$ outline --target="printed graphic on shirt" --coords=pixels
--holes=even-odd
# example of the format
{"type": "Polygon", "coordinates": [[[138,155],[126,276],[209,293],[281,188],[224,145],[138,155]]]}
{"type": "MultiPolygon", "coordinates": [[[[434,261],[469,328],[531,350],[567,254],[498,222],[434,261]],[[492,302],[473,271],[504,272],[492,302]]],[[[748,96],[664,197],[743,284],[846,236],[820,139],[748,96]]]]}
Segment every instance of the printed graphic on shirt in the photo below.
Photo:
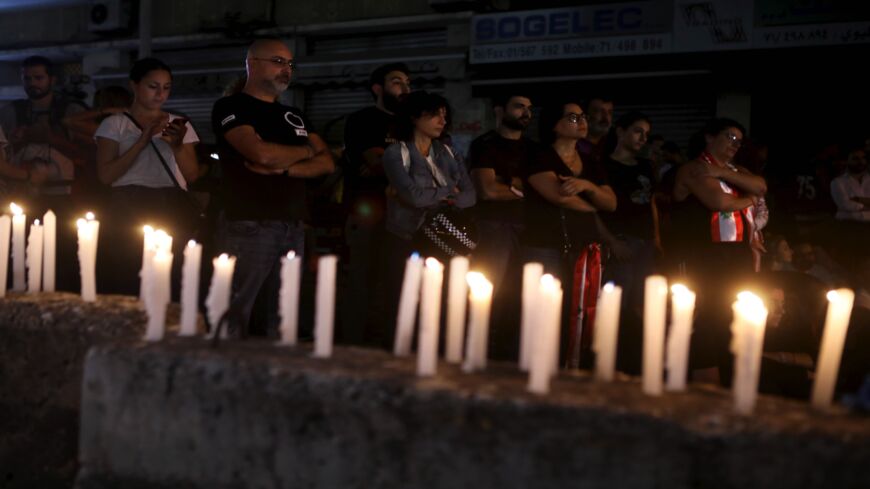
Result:
{"type": "Polygon", "coordinates": [[[221,121],[221,126],[223,126],[232,121],[236,119],[235,115],[229,115],[221,121]]]}

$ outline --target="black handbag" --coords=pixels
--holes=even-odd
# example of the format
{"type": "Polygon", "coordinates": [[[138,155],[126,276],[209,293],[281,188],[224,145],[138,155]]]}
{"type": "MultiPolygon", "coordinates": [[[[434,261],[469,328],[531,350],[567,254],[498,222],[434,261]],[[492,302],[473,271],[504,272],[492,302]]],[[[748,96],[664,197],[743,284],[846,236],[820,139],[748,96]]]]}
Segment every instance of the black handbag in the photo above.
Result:
{"type": "MultiPolygon", "coordinates": [[[[413,246],[424,256],[433,256],[442,260],[455,256],[469,256],[478,245],[478,232],[476,224],[471,214],[451,205],[445,205],[426,212],[423,223],[412,236],[413,246]]],[[[410,155],[403,141],[402,155],[403,163],[407,171],[410,167],[410,155]]],[[[443,147],[451,156],[455,158],[449,146],[443,145],[443,147]]],[[[433,172],[432,177],[437,181],[436,177],[433,172]]]]}
{"type": "Polygon", "coordinates": [[[438,209],[428,212],[423,223],[413,236],[413,242],[418,251],[424,256],[434,256],[438,258],[445,258],[470,255],[476,248],[478,243],[478,231],[475,222],[467,212],[453,206],[445,206],[438,209]]]}

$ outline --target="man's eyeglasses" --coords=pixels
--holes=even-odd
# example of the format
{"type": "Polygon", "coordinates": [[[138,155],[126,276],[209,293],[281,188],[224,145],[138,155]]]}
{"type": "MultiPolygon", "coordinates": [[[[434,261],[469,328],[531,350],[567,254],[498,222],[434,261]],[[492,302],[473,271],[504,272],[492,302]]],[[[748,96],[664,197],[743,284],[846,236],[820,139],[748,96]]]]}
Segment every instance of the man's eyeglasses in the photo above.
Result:
{"type": "Polygon", "coordinates": [[[728,132],[730,133],[726,133],[726,136],[729,141],[731,145],[738,148],[742,146],[743,140],[732,133],[728,132]]]}
{"type": "Polygon", "coordinates": [[[587,117],[586,114],[582,114],[570,113],[564,116],[570,124],[577,124],[581,121],[587,121],[587,117]]]}
{"type": "Polygon", "coordinates": [[[287,60],[278,56],[269,58],[251,57],[250,59],[261,61],[267,61],[279,66],[288,68],[292,70],[296,69],[296,64],[294,59],[287,60]]]}

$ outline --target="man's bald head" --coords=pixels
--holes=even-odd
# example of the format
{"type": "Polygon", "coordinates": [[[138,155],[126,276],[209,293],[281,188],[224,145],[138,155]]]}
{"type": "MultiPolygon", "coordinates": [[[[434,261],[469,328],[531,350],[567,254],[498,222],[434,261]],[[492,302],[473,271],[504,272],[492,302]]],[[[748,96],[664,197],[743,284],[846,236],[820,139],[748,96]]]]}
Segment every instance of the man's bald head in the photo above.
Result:
{"type": "Polygon", "coordinates": [[[249,93],[253,91],[266,93],[270,96],[279,96],[288,86],[291,79],[293,68],[292,69],[293,54],[283,41],[276,39],[261,39],[255,41],[249,46],[246,59],[246,68],[248,78],[245,89],[249,93]]]}
{"type": "Polygon", "coordinates": [[[287,54],[291,52],[284,42],[278,39],[271,39],[259,39],[252,42],[247,51],[247,58],[258,57],[270,57],[274,55],[273,53],[277,51],[285,51],[287,54]]]}

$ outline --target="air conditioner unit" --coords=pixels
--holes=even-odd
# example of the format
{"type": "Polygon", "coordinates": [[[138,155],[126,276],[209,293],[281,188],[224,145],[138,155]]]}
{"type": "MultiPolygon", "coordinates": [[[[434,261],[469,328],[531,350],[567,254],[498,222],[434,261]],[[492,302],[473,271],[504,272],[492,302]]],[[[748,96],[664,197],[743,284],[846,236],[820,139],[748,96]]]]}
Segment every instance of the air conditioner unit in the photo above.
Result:
{"type": "Polygon", "coordinates": [[[103,33],[115,31],[126,30],[130,28],[131,10],[132,8],[130,0],[93,0],[89,13],[88,26],[89,32],[103,33]]]}

